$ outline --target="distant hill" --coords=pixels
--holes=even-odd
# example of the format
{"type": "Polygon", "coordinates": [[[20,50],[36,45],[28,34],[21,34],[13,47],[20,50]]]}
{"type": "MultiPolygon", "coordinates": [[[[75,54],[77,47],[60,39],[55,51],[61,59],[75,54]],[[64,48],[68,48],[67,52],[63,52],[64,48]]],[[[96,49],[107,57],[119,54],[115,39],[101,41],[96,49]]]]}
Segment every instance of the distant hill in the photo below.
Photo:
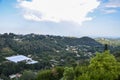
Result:
{"type": "Polygon", "coordinates": [[[96,52],[102,52],[104,50],[104,46],[100,43],[89,37],[83,37],[79,38],[73,37],[55,36],[51,35],[41,35],[35,34],[19,35],[11,33],[6,33],[4,34],[0,34],[0,62],[1,62],[5,61],[5,57],[11,56],[14,55],[24,55],[29,57],[29,55],[33,59],[41,63],[37,63],[45,66],[41,66],[45,68],[46,65],[50,67],[50,64],[59,65],[71,65],[71,61],[73,65],[79,62],[82,64],[85,60],[89,60],[91,56],[94,56],[96,52]]]}
{"type": "MultiPolygon", "coordinates": [[[[89,37],[80,37],[82,38],[70,37],[61,36],[47,35],[30,34],[24,35],[19,35],[11,33],[3,33],[5,34],[0,34],[0,75],[3,74],[5,74],[5,76],[9,76],[9,75],[17,73],[21,73],[21,71],[28,70],[33,70],[50,69],[51,67],[58,66],[75,66],[79,64],[82,65],[88,65],[89,63],[90,58],[94,56],[96,53],[97,52],[103,52],[104,50],[104,44],[99,42],[102,40],[100,39],[96,40],[89,37]],[[31,65],[23,63],[25,62],[15,64],[15,63],[10,62],[4,58],[15,55],[19,55],[23,55],[31,58],[36,61],[38,61],[38,63],[31,65]]],[[[120,60],[120,46],[108,46],[108,47],[112,53],[113,54],[117,57],[117,60],[120,60]]],[[[104,39],[103,41],[105,41],[104,39]]]]}
{"type": "Polygon", "coordinates": [[[47,51],[48,52],[54,52],[56,50],[65,51],[66,49],[67,48],[71,46],[77,47],[80,48],[84,48],[86,46],[90,48],[87,50],[92,50],[90,51],[95,52],[97,51],[92,49],[97,48],[101,48],[102,46],[102,44],[89,37],[76,38],[74,37],[63,37],[59,36],[43,35],[32,34],[24,35],[18,35],[11,33],[7,34],[6,32],[5,34],[1,34],[0,37],[0,48],[1,52],[4,48],[10,49],[8,51],[14,52],[20,54],[32,54],[30,53],[34,54],[32,53],[38,54],[43,52],[43,53],[47,51]]]}
{"type": "Polygon", "coordinates": [[[95,40],[101,43],[102,44],[107,44],[111,46],[120,46],[120,38],[96,38],[95,40]]]}

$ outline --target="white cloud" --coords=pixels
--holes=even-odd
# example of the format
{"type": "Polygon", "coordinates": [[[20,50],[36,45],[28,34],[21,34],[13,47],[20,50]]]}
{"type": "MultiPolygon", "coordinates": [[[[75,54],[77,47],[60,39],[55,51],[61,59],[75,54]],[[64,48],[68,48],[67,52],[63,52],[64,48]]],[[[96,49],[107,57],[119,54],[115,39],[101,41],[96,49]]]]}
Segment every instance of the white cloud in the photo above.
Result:
{"type": "Polygon", "coordinates": [[[99,6],[100,2],[97,0],[34,0],[30,1],[22,0],[18,0],[20,8],[21,7],[24,11],[24,15],[23,13],[24,18],[29,19],[27,20],[43,21],[50,21],[57,22],[66,21],[75,22],[80,24],[85,21],[90,20],[93,18],[91,17],[87,17],[87,14],[94,11],[94,9],[95,9],[99,6]]]}
{"type": "Polygon", "coordinates": [[[113,9],[104,9],[102,10],[105,14],[109,14],[117,12],[117,10],[113,9]]]}
{"type": "Polygon", "coordinates": [[[114,13],[118,12],[118,8],[120,8],[120,0],[109,0],[106,2],[103,1],[102,3],[102,0],[101,1],[100,9],[103,13],[108,14],[114,13]]]}
{"type": "Polygon", "coordinates": [[[120,0],[109,0],[109,2],[107,3],[105,7],[110,8],[116,8],[120,7],[120,0]]]}

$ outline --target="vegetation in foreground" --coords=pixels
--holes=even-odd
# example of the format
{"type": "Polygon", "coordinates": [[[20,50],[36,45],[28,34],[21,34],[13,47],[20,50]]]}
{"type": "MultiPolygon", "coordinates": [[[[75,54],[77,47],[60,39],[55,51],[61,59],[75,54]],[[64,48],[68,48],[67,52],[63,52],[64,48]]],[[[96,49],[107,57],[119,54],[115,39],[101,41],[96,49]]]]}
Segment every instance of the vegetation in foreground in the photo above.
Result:
{"type": "Polygon", "coordinates": [[[54,67],[50,69],[44,70],[39,71],[37,74],[36,74],[31,71],[24,71],[23,75],[18,79],[21,80],[120,80],[120,62],[118,62],[115,58],[109,51],[106,51],[102,53],[97,53],[95,57],[91,58],[90,61],[89,65],[86,65],[82,66],[78,65],[74,67],[54,67]]]}
{"type": "Polygon", "coordinates": [[[91,58],[90,63],[89,65],[79,66],[79,65],[75,67],[65,67],[64,69],[62,68],[53,68],[50,70],[39,71],[39,74],[38,72],[36,80],[120,80],[120,62],[116,61],[115,57],[111,54],[110,53],[109,51],[106,51],[102,53],[97,53],[95,57],[91,58]]]}

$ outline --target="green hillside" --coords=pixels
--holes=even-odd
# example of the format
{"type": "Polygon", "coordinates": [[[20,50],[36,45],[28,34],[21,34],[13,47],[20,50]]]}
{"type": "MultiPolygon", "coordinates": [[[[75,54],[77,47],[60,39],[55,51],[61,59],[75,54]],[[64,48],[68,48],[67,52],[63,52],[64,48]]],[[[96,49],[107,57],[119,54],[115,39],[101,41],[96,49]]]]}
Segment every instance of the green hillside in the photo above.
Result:
{"type": "Polygon", "coordinates": [[[103,44],[108,44],[112,46],[120,46],[120,39],[116,39],[104,38],[96,38],[95,40],[103,44]]]}
{"type": "MultiPolygon", "coordinates": [[[[74,67],[77,65],[88,65],[91,57],[95,56],[96,54],[96,52],[103,52],[104,50],[104,44],[102,44],[95,40],[89,37],[83,37],[79,38],[73,37],[55,36],[49,35],[41,35],[35,34],[19,35],[11,33],[6,33],[4,34],[0,34],[0,77],[1,77],[6,80],[9,80],[9,75],[13,74],[20,73],[24,74],[24,70],[30,70],[37,73],[37,71],[45,69],[50,69],[55,66],[55,67],[58,66],[64,67],[66,66],[70,67],[70,66],[74,67]],[[23,62],[15,63],[9,61],[4,58],[7,57],[12,56],[15,55],[23,55],[31,58],[34,60],[38,61],[38,63],[30,65],[23,62]]],[[[117,60],[120,61],[120,47],[118,46],[111,46],[111,44],[108,44],[108,49],[115,55],[117,60]]],[[[25,71],[25,75],[27,72],[25,71]]]]}

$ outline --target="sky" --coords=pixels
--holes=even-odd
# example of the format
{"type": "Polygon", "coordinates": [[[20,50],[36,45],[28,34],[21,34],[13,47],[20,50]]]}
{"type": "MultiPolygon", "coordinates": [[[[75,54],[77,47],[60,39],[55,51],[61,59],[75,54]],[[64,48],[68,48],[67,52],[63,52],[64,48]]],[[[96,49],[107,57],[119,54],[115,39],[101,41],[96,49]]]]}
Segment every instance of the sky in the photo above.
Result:
{"type": "Polygon", "coordinates": [[[86,36],[93,37],[109,37],[120,38],[120,0],[0,0],[0,34],[7,33],[25,34],[36,33],[34,34],[53,35],[67,36],[78,37],[86,36]]]}

